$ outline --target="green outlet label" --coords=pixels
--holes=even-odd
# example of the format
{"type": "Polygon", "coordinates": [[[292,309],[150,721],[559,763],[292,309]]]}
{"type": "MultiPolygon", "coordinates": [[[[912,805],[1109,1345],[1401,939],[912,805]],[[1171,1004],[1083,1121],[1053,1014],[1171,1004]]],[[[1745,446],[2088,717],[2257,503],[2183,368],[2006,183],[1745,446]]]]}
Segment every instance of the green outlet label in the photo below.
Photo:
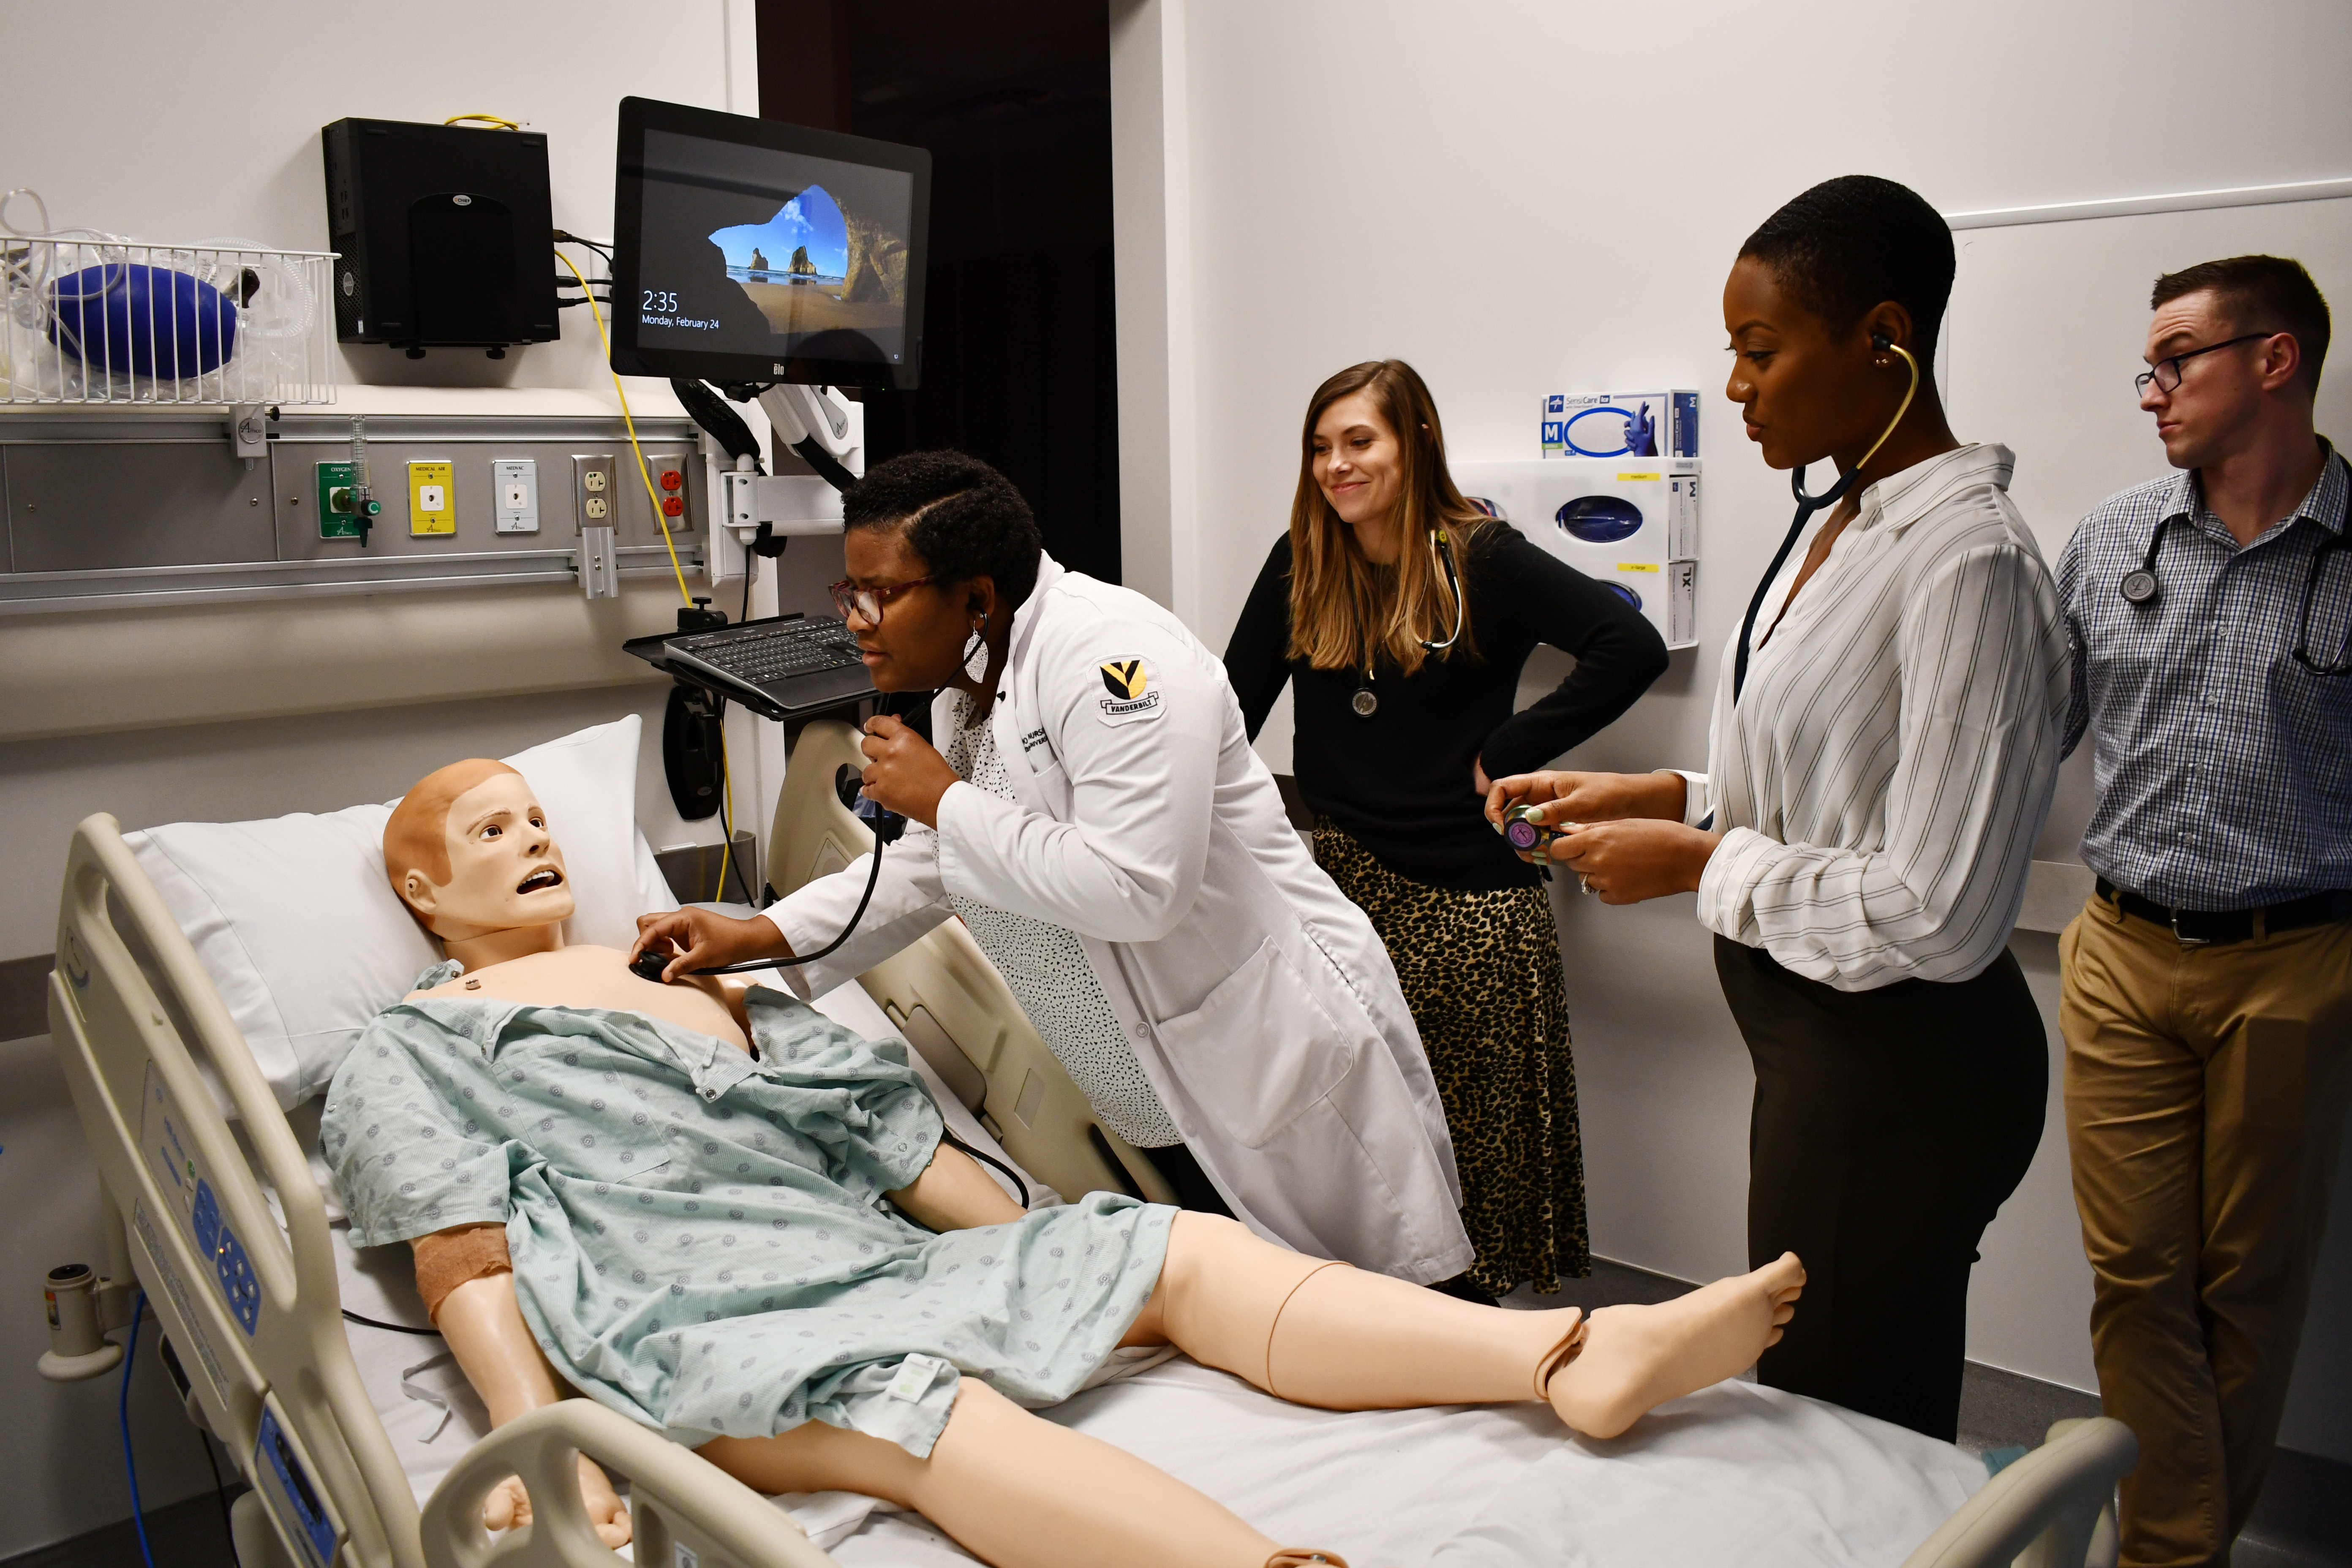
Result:
{"type": "Polygon", "coordinates": [[[350,489],[353,466],[347,462],[320,462],[315,465],[320,538],[361,538],[362,531],[352,507],[350,489]]]}

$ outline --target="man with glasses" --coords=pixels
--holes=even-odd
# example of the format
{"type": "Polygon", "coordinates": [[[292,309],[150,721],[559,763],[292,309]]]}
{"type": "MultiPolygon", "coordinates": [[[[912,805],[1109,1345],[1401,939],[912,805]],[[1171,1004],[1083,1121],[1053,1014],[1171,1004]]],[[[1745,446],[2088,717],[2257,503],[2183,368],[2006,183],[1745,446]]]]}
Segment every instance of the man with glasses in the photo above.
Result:
{"type": "Polygon", "coordinates": [[[2326,301],[2296,261],[2256,255],[2208,262],[2157,279],[2140,396],[2177,474],[2111,497],[2081,523],[2057,572],[2074,664],[2066,749],[2091,732],[2097,802],[2081,847],[2098,890],[2061,940],[2065,1097],[2074,1189],[2096,1289],[2091,1326],[2104,1407],[2138,1435],[2142,1458],[2123,1489],[2122,1563],[2221,1565],[2253,1508],[2273,1453],[2320,1244],[2352,1065],[2352,552],[2344,548],[2352,470],[2314,426],[2314,404],[2330,330],[2326,301]]]}

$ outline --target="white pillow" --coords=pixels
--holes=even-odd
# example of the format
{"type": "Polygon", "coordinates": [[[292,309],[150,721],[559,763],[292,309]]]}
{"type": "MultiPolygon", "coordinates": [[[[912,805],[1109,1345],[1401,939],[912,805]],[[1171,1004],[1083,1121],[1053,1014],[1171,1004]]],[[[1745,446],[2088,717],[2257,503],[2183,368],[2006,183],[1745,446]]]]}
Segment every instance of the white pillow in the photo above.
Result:
{"type": "MultiPolygon", "coordinates": [[[[382,832],[394,803],[233,824],[181,823],[124,836],[219,992],[282,1109],[322,1092],[368,1021],[407,992],[420,973],[443,956],[389,886],[382,857],[382,832]]],[[[562,851],[577,907],[565,930],[572,942],[625,947],[635,938],[636,914],[677,907],[634,819],[640,719],[631,714],[505,758],[530,782],[562,851]]]]}

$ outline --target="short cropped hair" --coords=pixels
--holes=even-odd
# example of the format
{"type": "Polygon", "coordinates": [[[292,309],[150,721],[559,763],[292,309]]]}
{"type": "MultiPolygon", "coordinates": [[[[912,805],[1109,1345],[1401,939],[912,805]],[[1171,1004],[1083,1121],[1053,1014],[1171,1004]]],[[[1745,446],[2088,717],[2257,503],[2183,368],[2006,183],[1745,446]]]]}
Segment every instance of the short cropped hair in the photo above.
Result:
{"type": "Polygon", "coordinates": [[[2150,300],[2151,310],[2191,293],[2210,290],[2233,332],[2284,332],[2294,336],[2302,354],[2301,380],[2315,397],[2330,339],[2330,312],[2308,271],[2295,259],[2263,255],[2249,255],[2208,261],[2156,279],[2150,300]]]}
{"type": "Polygon", "coordinates": [[[1956,250],[1946,220],[1917,194],[1898,183],[1870,175],[1847,175],[1819,184],[1786,203],[1747,238],[1738,255],[1761,260],[1790,294],[1840,331],[1848,330],[1883,301],[1899,302],[1912,318],[1916,339],[1911,349],[1925,367],[1932,357],[1956,272],[1956,250]]]}
{"type": "Polygon", "coordinates": [[[476,758],[447,764],[417,782],[396,804],[386,823],[382,842],[384,867],[394,893],[406,904],[405,879],[411,869],[420,870],[436,886],[448,882],[452,873],[446,836],[449,812],[458,798],[488,779],[518,771],[501,761],[476,758]]]}
{"type": "Polygon", "coordinates": [[[908,545],[942,583],[952,584],[988,574],[1009,604],[1018,607],[1035,585],[1043,541],[1030,507],[1016,487],[985,462],[954,449],[908,453],[878,464],[843,495],[845,529],[905,527],[908,545]]]}

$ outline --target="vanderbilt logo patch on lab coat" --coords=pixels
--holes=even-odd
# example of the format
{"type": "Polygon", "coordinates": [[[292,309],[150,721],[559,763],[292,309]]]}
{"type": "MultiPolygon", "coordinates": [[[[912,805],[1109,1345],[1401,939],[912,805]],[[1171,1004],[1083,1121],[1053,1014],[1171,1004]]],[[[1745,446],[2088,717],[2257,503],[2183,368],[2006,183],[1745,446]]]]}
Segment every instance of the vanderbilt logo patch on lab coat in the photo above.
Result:
{"type": "Polygon", "coordinates": [[[1145,658],[1139,656],[1120,658],[1102,662],[1097,668],[1108,696],[1098,702],[1103,723],[1116,725],[1154,717],[1160,711],[1161,693],[1157,689],[1152,668],[1145,658]]]}

